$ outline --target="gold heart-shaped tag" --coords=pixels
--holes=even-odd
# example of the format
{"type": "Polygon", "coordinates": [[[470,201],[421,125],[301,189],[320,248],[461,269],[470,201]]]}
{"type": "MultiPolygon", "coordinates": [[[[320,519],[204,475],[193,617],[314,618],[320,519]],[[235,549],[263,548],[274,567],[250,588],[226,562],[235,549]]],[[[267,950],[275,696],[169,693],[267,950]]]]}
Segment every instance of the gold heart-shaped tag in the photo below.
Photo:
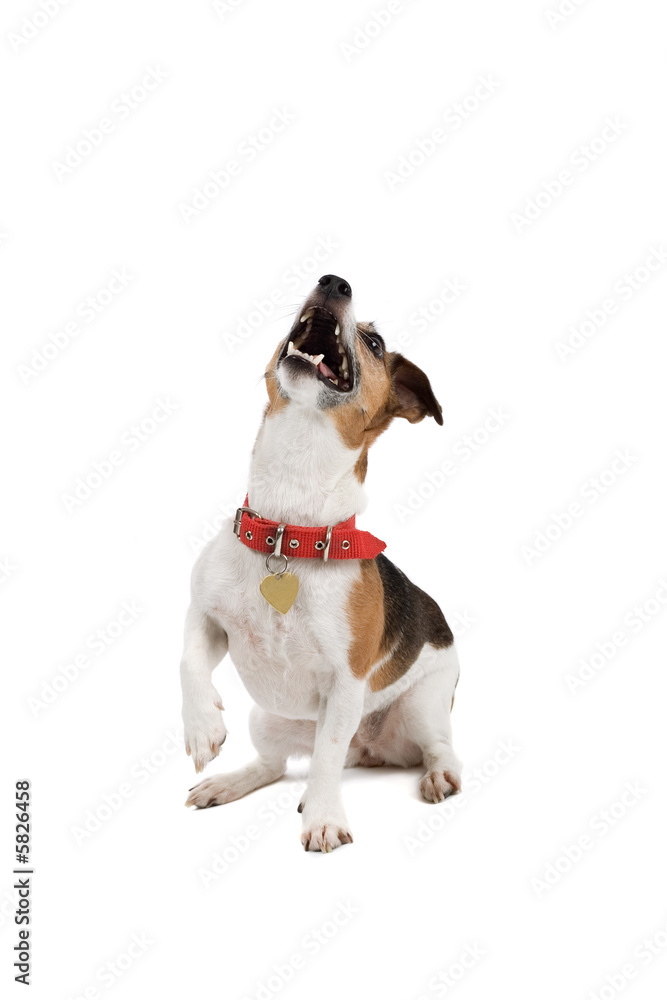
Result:
{"type": "Polygon", "coordinates": [[[299,581],[297,576],[289,572],[285,572],[280,575],[268,575],[260,582],[260,590],[266,601],[283,615],[287,613],[294,603],[299,589],[299,581]]]}

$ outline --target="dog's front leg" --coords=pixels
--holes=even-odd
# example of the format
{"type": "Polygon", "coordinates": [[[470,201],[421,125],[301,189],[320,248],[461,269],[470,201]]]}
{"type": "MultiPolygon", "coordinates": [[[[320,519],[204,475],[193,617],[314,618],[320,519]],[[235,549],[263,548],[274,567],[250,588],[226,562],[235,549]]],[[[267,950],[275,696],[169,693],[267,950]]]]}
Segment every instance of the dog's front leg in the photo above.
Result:
{"type": "Polygon", "coordinates": [[[226,654],[228,646],[227,634],[195,606],[191,604],[186,617],[184,647],[180,668],[183,702],[182,710],[186,753],[192,756],[196,772],[201,772],[209,761],[215,758],[226,738],[226,728],[221,716],[222,704],[220,697],[211,679],[211,672],[226,654]]]}
{"type": "Polygon", "coordinates": [[[316,730],[315,743],[310,767],[303,811],[303,827],[301,841],[306,850],[328,852],[343,844],[353,842],[342,801],[341,778],[349,745],[362,717],[365,683],[350,677],[343,679],[337,678],[329,691],[321,698],[316,730]]]}

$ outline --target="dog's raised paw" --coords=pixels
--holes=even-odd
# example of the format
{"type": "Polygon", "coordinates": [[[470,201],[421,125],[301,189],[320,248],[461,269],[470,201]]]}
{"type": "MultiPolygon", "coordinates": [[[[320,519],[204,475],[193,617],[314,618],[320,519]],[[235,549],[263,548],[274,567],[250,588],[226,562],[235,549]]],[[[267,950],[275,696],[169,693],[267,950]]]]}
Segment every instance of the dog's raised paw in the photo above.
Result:
{"type": "Polygon", "coordinates": [[[324,824],[303,830],[301,837],[301,843],[306,851],[328,853],[345,844],[349,844],[353,842],[352,834],[346,829],[334,824],[324,824]]]}
{"type": "Polygon", "coordinates": [[[226,728],[220,712],[220,703],[218,697],[217,702],[213,700],[203,707],[184,706],[184,736],[186,753],[192,757],[196,772],[201,773],[207,764],[218,755],[227,735],[226,728]]]}
{"type": "Polygon", "coordinates": [[[452,771],[429,771],[421,780],[420,785],[420,792],[425,800],[432,803],[439,803],[443,801],[448,797],[460,791],[461,787],[461,781],[452,771]]]}

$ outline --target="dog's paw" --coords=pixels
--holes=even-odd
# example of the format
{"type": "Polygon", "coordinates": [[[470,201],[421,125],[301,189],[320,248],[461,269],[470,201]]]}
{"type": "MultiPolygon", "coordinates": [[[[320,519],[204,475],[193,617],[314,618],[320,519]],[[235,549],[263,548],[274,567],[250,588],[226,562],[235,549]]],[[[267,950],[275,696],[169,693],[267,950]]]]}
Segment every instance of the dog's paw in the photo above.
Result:
{"type": "Polygon", "coordinates": [[[306,851],[328,853],[340,846],[354,842],[349,828],[347,820],[342,809],[324,813],[320,816],[313,815],[309,810],[306,802],[303,812],[303,822],[301,838],[301,843],[306,851]]]}
{"type": "Polygon", "coordinates": [[[225,741],[227,734],[226,728],[221,715],[222,705],[218,695],[216,691],[210,700],[202,704],[184,704],[183,711],[185,748],[188,755],[192,757],[196,772],[200,773],[208,763],[218,756],[221,747],[225,741]]]}
{"type": "Polygon", "coordinates": [[[339,827],[337,823],[324,823],[324,824],[304,829],[301,835],[301,843],[306,851],[329,853],[336,848],[353,842],[352,834],[347,829],[339,827]]]}
{"type": "Polygon", "coordinates": [[[420,790],[423,798],[427,801],[433,803],[438,803],[443,801],[448,797],[455,794],[461,790],[461,780],[459,776],[452,771],[444,771],[434,770],[428,772],[422,779],[420,783],[420,790]]]}
{"type": "Polygon", "coordinates": [[[201,809],[224,804],[239,797],[230,783],[226,779],[227,775],[217,775],[200,782],[190,790],[188,797],[185,803],[186,806],[194,806],[201,809]]]}

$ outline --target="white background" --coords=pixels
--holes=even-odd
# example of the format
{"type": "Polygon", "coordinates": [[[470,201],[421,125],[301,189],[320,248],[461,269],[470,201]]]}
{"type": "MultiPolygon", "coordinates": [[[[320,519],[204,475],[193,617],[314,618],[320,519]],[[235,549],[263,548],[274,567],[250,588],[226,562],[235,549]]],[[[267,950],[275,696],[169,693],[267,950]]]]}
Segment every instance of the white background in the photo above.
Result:
{"type": "MultiPolygon", "coordinates": [[[[158,996],[464,998],[656,998],[667,975],[664,836],[665,666],[665,284],[664,26],[649,0],[564,3],[560,22],[542,2],[405,2],[380,31],[370,17],[388,4],[239,1],[233,4],[73,0],[46,19],[32,0],[3,3],[1,278],[5,358],[0,383],[4,444],[0,606],[3,624],[2,977],[13,976],[13,790],[16,779],[32,780],[34,997],[158,996]],[[364,526],[387,540],[389,556],[438,600],[457,629],[463,671],[454,712],[455,745],[467,768],[464,795],[437,808],[419,800],[417,771],[357,770],[344,774],[344,797],[356,842],[327,856],[303,854],[296,806],[306,765],[296,764],[285,781],[222,808],[196,813],[182,807],[195,770],[178,743],[180,634],[197,542],[241,495],[264,400],[261,372],[319,274],[332,271],[352,283],[356,311],[427,371],[444,408],[445,425],[394,426],[372,450],[364,526]],[[189,222],[182,207],[232,158],[243,167],[189,222]],[[64,497],[118,449],[123,462],[83,501],[68,505],[64,497]],[[242,145],[270,123],[276,108],[294,117],[250,162],[242,145]],[[74,166],[58,168],[104,117],[114,128],[74,166]],[[165,78],[130,113],[117,110],[151,68],[165,78]],[[174,411],[137,446],[133,429],[154,411],[160,399],[174,411]],[[273,294],[281,301],[236,344],[237,326],[273,294]],[[115,269],[132,276],[109,304],[103,293],[115,269]],[[114,625],[124,601],[141,609],[120,636],[114,625]],[[566,681],[597,653],[591,679],[572,690],[566,681]],[[303,965],[285,984],[270,978],[296,954],[303,965]],[[88,644],[99,627],[116,636],[102,654],[88,644]],[[413,152],[438,127],[444,137],[429,156],[413,152]],[[438,297],[448,281],[466,289],[445,309],[438,297]],[[135,933],[152,942],[130,962],[124,957],[135,933]],[[309,257],[321,239],[337,245],[320,264],[309,257]],[[391,181],[402,156],[413,158],[411,177],[391,181]],[[90,295],[103,307],[92,323],[81,314],[90,295]],[[557,351],[588,320],[577,350],[557,351]],[[473,97],[481,77],[494,82],[487,100],[473,97]],[[205,885],[217,854],[228,867],[205,885]],[[61,673],[84,653],[87,666],[61,673]],[[454,475],[433,475],[450,461],[454,475]]],[[[215,672],[230,735],[210,774],[248,761],[247,697],[228,660],[215,672]]]]}

